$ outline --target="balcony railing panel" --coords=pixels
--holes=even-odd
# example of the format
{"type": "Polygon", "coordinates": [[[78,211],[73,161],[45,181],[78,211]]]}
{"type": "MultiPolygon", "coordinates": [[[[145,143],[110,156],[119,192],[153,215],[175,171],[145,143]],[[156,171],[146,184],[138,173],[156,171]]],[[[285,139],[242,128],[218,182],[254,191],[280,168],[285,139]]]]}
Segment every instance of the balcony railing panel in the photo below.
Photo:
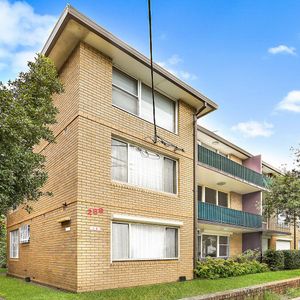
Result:
{"type": "Polygon", "coordinates": [[[264,180],[263,175],[248,168],[229,159],[228,158],[208,149],[198,144],[198,161],[202,163],[222,171],[231,175],[238,178],[256,185],[262,187],[266,188],[266,180],[264,180]]]}
{"type": "Polygon", "coordinates": [[[250,213],[219,206],[212,204],[199,201],[198,206],[198,219],[212,222],[237,226],[251,228],[262,228],[262,216],[260,215],[250,213]]]}

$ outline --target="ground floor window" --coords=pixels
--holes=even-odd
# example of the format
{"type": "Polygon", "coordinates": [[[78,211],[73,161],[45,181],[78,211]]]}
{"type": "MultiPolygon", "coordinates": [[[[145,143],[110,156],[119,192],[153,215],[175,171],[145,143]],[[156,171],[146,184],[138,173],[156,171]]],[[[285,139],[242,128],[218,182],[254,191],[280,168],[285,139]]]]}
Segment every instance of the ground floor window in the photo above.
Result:
{"type": "Polygon", "coordinates": [[[15,230],[10,232],[10,258],[18,258],[19,256],[19,230],[15,230]]]}
{"type": "Polygon", "coordinates": [[[228,257],[229,255],[229,237],[225,236],[213,235],[207,235],[203,234],[205,235],[199,235],[198,238],[198,246],[200,250],[199,253],[200,258],[211,257],[228,257]]]}
{"type": "Polygon", "coordinates": [[[178,258],[178,228],[155,225],[112,222],[112,260],[125,260],[130,259],[134,260],[153,259],[167,259],[178,258]]]}

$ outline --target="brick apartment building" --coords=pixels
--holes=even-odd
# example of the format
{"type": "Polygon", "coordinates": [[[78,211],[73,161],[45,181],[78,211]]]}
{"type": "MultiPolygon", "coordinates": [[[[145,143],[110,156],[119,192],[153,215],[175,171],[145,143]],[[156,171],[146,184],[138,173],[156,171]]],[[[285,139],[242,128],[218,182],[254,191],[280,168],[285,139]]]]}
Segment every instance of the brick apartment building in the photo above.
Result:
{"type": "Polygon", "coordinates": [[[156,113],[159,141],[153,144],[152,104],[150,86],[150,63],[147,58],[68,5],[58,21],[42,52],[54,61],[66,91],[53,99],[59,110],[58,123],[52,127],[57,143],[51,144],[42,141],[35,149],[46,155],[49,178],[44,190],[53,192],[53,197],[44,197],[32,205],[34,210],[29,214],[20,208],[10,213],[7,220],[8,236],[8,274],[24,278],[29,277],[34,281],[77,292],[114,288],[174,281],[183,276],[187,279],[192,279],[195,260],[206,256],[227,257],[252,248],[266,249],[276,244],[276,238],[286,241],[288,233],[262,222],[261,209],[262,193],[268,191],[263,174],[276,174],[277,170],[261,161],[261,157],[252,155],[205,129],[197,126],[197,119],[217,109],[216,104],[159,66],[155,64],[156,113]]]}

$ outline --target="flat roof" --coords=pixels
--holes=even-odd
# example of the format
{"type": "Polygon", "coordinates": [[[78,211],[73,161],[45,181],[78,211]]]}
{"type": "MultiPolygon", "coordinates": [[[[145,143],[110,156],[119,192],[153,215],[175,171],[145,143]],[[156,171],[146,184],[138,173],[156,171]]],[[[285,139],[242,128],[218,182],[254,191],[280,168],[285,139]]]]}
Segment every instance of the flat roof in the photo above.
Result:
{"type": "MultiPolygon", "coordinates": [[[[132,72],[136,72],[147,84],[150,79],[150,59],[133,48],[103,28],[68,4],[56,24],[41,52],[51,58],[59,70],[74,48],[82,41],[90,45],[111,58],[116,66],[121,68],[125,68],[132,72]]],[[[159,90],[166,91],[172,96],[177,96],[177,99],[181,99],[197,109],[203,108],[202,116],[218,108],[216,103],[154,62],[155,88],[159,90]]]]}

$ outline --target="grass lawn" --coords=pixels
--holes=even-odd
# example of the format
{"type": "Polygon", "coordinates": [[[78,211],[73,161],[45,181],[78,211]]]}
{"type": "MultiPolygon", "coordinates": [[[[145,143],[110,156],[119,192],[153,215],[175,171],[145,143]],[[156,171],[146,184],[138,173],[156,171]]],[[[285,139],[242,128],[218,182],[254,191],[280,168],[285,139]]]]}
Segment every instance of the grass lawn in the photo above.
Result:
{"type": "Polygon", "coordinates": [[[215,280],[196,280],[190,281],[139,287],[131,288],[110,290],[99,292],[92,292],[79,294],[75,294],[64,292],[30,283],[26,283],[22,280],[6,277],[2,269],[0,277],[0,297],[3,297],[7,300],[21,300],[25,299],[38,300],[46,299],[61,300],[90,300],[95,299],[99,300],[103,299],[108,300],[134,300],[139,299],[146,300],[163,299],[161,300],[176,299],[190,296],[201,295],[221,291],[254,285],[278,280],[287,279],[300,276],[300,270],[296,270],[269,272],[215,280]]]}

